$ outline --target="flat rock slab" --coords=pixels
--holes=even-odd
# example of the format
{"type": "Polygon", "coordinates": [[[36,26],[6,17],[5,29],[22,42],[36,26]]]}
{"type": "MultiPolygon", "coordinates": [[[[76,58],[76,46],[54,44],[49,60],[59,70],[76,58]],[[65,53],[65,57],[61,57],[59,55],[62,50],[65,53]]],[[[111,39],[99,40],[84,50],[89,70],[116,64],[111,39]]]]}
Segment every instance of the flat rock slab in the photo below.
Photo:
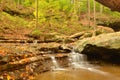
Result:
{"type": "Polygon", "coordinates": [[[120,47],[120,32],[117,32],[115,33],[103,34],[98,36],[90,37],[92,38],[87,38],[80,40],[77,42],[76,43],[76,48],[80,50],[78,51],[82,51],[87,44],[90,44],[102,47],[105,47],[111,49],[119,49],[120,47]]]}

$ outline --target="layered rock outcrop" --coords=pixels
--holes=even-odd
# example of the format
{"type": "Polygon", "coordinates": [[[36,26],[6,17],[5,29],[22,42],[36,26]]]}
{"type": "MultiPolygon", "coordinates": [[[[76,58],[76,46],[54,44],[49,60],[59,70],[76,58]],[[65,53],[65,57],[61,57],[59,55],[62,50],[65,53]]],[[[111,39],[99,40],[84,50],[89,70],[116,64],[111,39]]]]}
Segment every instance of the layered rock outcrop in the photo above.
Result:
{"type": "Polygon", "coordinates": [[[89,38],[85,38],[81,40],[79,40],[76,44],[76,50],[82,53],[82,54],[86,54],[90,59],[96,59],[108,61],[118,63],[120,63],[120,32],[115,32],[117,33],[112,33],[104,34],[97,36],[96,36],[89,38]]]}

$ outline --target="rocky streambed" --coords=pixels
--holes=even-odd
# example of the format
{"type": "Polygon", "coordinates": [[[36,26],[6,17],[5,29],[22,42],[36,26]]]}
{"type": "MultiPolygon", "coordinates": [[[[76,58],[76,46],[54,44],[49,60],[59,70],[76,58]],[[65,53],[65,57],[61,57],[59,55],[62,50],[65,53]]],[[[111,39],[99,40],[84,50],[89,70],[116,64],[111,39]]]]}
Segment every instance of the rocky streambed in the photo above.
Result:
{"type": "Polygon", "coordinates": [[[55,43],[48,43],[36,44],[32,43],[30,44],[26,43],[28,44],[14,43],[16,44],[12,43],[3,43],[1,44],[0,45],[0,79],[3,80],[7,79],[8,80],[31,80],[35,78],[35,76],[39,74],[44,72],[49,71],[51,70],[52,66],[54,66],[50,56],[54,56],[59,63],[60,66],[63,67],[67,67],[68,65],[68,52],[70,51],[64,51],[66,50],[59,49],[59,45],[61,44],[55,43]]]}
{"type": "Polygon", "coordinates": [[[0,43],[0,79],[2,80],[6,79],[11,80],[9,79],[13,80],[17,79],[18,80],[30,80],[35,79],[36,76],[41,73],[52,70],[53,66],[54,67],[51,56],[54,56],[56,60],[61,68],[65,67],[69,67],[69,62],[70,64],[69,57],[69,53],[74,50],[75,52],[87,55],[88,60],[91,61],[95,61],[93,62],[100,61],[115,64],[119,65],[120,61],[120,32],[118,32],[114,33],[103,34],[96,36],[79,40],[73,43],[65,44],[58,43],[54,42],[48,43],[36,43],[36,41],[34,41],[31,43],[0,43]]]}

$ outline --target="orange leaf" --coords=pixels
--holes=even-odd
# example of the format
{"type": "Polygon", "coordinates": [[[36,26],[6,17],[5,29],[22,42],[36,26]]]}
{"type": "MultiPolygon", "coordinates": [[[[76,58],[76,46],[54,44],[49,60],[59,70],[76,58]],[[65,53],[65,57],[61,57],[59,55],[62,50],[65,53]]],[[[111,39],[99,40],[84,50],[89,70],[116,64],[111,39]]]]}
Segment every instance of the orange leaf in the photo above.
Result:
{"type": "Polygon", "coordinates": [[[4,50],[0,50],[0,55],[5,56],[6,54],[4,50]]]}
{"type": "Polygon", "coordinates": [[[36,78],[33,76],[29,76],[29,80],[32,80],[36,78]]]}

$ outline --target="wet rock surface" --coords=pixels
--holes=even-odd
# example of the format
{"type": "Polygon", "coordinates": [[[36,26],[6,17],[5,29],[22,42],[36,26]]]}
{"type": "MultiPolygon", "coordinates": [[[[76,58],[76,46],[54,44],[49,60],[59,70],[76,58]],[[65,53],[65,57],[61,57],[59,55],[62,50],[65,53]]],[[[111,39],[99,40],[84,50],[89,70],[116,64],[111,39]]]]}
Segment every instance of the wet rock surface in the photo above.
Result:
{"type": "Polygon", "coordinates": [[[71,50],[75,50],[75,52],[79,52],[88,56],[88,60],[103,60],[109,62],[113,62],[120,63],[120,32],[116,32],[116,33],[103,34],[101,35],[82,39],[74,43],[64,44],[54,42],[48,43],[37,43],[34,41],[31,43],[0,43],[0,79],[4,80],[5,79],[10,79],[27,80],[31,80],[35,78],[39,73],[45,72],[51,70],[54,66],[50,57],[51,55],[54,56],[58,63],[59,63],[60,67],[68,67],[69,65],[68,53],[72,52],[71,51],[71,50]]]}
{"type": "Polygon", "coordinates": [[[7,80],[5,79],[10,80],[10,79],[13,80],[33,80],[37,74],[51,70],[51,68],[53,65],[52,61],[50,57],[50,55],[56,56],[55,57],[56,59],[59,63],[61,67],[69,66],[68,65],[68,57],[67,57],[68,55],[66,51],[62,50],[59,49],[59,45],[61,44],[53,43],[47,43],[37,44],[31,43],[33,44],[27,44],[29,43],[25,44],[17,43],[18,44],[10,43],[3,43],[1,44],[0,45],[0,79],[3,80],[7,80]]]}

